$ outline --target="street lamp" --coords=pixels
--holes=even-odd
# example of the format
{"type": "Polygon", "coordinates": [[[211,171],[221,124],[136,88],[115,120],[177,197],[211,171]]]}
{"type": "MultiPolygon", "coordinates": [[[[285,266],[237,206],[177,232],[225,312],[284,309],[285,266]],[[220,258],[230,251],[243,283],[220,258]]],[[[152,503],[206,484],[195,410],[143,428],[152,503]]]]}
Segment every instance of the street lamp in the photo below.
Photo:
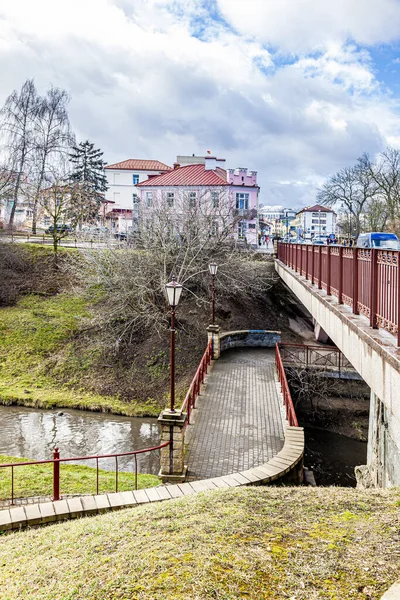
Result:
{"type": "Polygon", "coordinates": [[[167,299],[171,309],[170,347],[170,412],[175,413],[174,403],[175,405],[175,310],[179,302],[182,290],[182,285],[175,281],[174,276],[171,282],[165,285],[167,299]]]}
{"type": "Polygon", "coordinates": [[[215,325],[215,277],[217,273],[218,267],[216,263],[210,263],[209,266],[209,270],[212,277],[212,325],[215,325]]]}

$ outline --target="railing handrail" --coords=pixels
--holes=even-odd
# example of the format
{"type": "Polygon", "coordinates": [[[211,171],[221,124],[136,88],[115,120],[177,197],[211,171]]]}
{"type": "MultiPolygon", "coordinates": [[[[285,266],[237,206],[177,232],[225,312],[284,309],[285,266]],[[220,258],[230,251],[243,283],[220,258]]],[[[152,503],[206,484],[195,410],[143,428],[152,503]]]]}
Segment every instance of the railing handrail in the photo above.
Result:
{"type": "Polygon", "coordinates": [[[296,414],[288,383],[279,348],[279,344],[277,342],[276,347],[276,365],[283,395],[286,412],[286,416],[290,426],[298,427],[298,423],[296,414]]]}
{"type": "Polygon", "coordinates": [[[304,344],[298,344],[286,342],[280,342],[278,343],[279,347],[295,347],[312,349],[313,350],[335,352],[340,353],[342,354],[341,350],[335,346],[328,346],[330,345],[323,346],[304,344]]]}
{"type": "Polygon", "coordinates": [[[207,372],[207,368],[211,361],[213,350],[213,341],[211,338],[208,343],[199,365],[189,387],[180,410],[183,413],[186,409],[188,413],[188,423],[190,423],[190,417],[191,409],[195,406],[195,402],[200,390],[200,385],[204,380],[204,376],[207,372]]]}
{"type": "Polygon", "coordinates": [[[57,462],[67,462],[89,460],[93,459],[112,458],[124,456],[129,456],[154,451],[170,445],[170,441],[169,441],[157,446],[139,450],[121,453],[106,454],[100,455],[92,455],[80,457],[56,458],[34,461],[24,462],[8,463],[0,464],[0,468],[22,466],[26,466],[38,464],[47,464],[57,462]]]}
{"type": "Polygon", "coordinates": [[[115,458],[115,491],[118,492],[118,458],[122,456],[133,456],[135,467],[134,473],[135,481],[135,489],[137,489],[137,455],[142,453],[151,452],[162,448],[171,445],[171,440],[157,446],[144,449],[127,452],[99,455],[90,455],[82,457],[76,457],[60,458],[58,448],[54,448],[53,458],[39,461],[30,461],[11,463],[0,464],[0,468],[11,468],[11,504],[13,504],[15,496],[14,489],[14,468],[18,467],[48,464],[53,464],[53,500],[56,501],[60,500],[60,463],[64,462],[81,461],[94,459],[96,462],[96,494],[99,494],[99,460],[106,458],[115,458]]]}

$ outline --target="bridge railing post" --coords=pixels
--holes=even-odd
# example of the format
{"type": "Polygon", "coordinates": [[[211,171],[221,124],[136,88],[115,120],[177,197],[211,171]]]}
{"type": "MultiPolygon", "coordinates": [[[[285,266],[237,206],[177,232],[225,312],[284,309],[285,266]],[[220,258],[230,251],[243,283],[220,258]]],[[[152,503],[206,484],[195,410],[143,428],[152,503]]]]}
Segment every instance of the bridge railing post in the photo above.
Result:
{"type": "Polygon", "coordinates": [[[352,257],[353,263],[353,299],[352,297],[353,305],[353,314],[358,315],[359,313],[358,305],[359,289],[359,281],[358,272],[359,268],[358,257],[358,249],[354,247],[353,252],[353,259],[352,257]]]}
{"type": "Polygon", "coordinates": [[[331,247],[329,244],[327,247],[327,276],[326,280],[327,290],[327,295],[330,296],[331,294],[331,247]]]}
{"type": "Polygon", "coordinates": [[[318,289],[321,290],[322,288],[322,252],[321,245],[318,245],[318,289]]]}
{"type": "Polygon", "coordinates": [[[60,458],[59,449],[55,448],[53,452],[53,501],[56,501],[60,500],[60,464],[59,460],[60,458]]]}
{"type": "Polygon", "coordinates": [[[339,261],[338,286],[338,302],[339,304],[343,304],[343,248],[341,245],[338,250],[339,250],[339,254],[338,257],[339,261]]]}
{"type": "Polygon", "coordinates": [[[371,249],[371,260],[370,283],[370,326],[375,329],[377,328],[377,316],[378,294],[378,274],[377,253],[377,249],[371,249]]]}

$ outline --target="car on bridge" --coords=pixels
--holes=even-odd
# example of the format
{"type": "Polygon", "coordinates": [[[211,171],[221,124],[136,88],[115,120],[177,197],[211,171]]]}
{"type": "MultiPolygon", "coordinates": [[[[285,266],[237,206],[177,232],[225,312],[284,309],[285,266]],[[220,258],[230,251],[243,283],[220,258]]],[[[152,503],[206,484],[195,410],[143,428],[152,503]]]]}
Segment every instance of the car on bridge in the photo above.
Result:
{"type": "Polygon", "coordinates": [[[357,242],[357,248],[374,248],[383,249],[398,250],[400,245],[399,240],[396,234],[392,233],[384,232],[370,232],[359,235],[357,242]]]}

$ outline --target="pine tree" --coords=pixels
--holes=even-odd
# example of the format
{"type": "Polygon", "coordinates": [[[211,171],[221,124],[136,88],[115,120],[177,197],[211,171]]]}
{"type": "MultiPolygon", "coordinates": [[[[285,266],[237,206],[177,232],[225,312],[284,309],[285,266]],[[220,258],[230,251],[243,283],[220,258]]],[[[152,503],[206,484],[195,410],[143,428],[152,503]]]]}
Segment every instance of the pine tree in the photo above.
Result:
{"type": "Polygon", "coordinates": [[[71,179],[73,183],[78,183],[83,184],[85,188],[89,191],[96,194],[104,193],[107,189],[107,180],[104,172],[104,168],[107,163],[102,160],[103,152],[99,149],[94,148],[94,144],[87,140],[81,143],[77,146],[73,146],[70,156],[70,160],[73,166],[73,171],[71,175],[71,179]]]}

